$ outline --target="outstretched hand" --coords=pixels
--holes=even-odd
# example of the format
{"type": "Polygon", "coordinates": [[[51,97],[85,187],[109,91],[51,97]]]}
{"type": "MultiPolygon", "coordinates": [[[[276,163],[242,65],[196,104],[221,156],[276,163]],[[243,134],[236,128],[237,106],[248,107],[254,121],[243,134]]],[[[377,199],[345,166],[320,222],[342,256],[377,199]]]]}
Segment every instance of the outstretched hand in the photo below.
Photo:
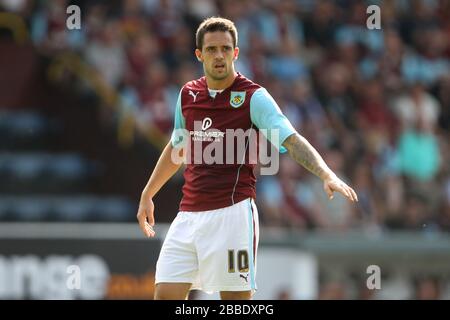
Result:
{"type": "Polygon", "coordinates": [[[138,211],[137,215],[137,219],[139,222],[140,227],[144,234],[148,237],[154,237],[156,233],[153,229],[154,223],[154,204],[152,200],[152,199],[142,197],[140,202],[138,211]]]}
{"type": "Polygon", "coordinates": [[[338,192],[345,196],[348,199],[353,202],[358,201],[358,198],[356,192],[344,182],[335,175],[331,175],[330,177],[325,179],[324,182],[324,189],[328,196],[330,200],[334,197],[333,193],[338,192]]]}

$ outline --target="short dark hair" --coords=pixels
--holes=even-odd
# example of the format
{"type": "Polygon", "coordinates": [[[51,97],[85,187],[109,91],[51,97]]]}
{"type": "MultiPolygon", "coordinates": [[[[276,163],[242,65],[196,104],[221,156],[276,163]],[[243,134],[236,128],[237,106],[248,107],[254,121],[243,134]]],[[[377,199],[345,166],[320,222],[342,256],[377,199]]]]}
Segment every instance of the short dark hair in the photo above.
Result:
{"type": "Polygon", "coordinates": [[[233,47],[235,48],[237,45],[238,37],[238,33],[234,23],[230,20],[220,17],[211,17],[204,20],[199,26],[196,32],[196,47],[201,50],[203,45],[204,35],[208,32],[215,32],[217,31],[230,32],[233,39],[233,47]]]}

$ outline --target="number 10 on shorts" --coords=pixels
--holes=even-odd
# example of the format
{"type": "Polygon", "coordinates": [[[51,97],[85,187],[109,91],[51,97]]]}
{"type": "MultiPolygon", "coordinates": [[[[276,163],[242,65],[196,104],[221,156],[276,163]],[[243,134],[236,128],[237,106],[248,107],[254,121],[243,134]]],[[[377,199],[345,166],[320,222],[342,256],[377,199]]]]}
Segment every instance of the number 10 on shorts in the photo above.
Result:
{"type": "Polygon", "coordinates": [[[237,266],[240,273],[249,271],[249,264],[248,251],[246,250],[241,250],[237,251],[237,256],[235,260],[235,256],[235,250],[228,250],[228,272],[233,274],[236,270],[235,269],[235,261],[236,259],[237,261],[237,266]]]}

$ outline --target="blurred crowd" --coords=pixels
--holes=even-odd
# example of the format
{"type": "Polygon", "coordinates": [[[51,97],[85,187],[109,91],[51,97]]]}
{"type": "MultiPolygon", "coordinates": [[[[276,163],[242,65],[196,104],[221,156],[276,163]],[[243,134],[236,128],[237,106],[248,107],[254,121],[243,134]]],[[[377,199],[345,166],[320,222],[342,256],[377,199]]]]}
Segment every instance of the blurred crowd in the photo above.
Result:
{"type": "Polygon", "coordinates": [[[259,176],[258,181],[258,202],[262,224],[297,228],[344,230],[350,228],[432,230],[450,231],[450,1],[438,0],[351,1],[303,0],[185,0],[79,1],[81,9],[81,29],[68,31],[66,25],[68,0],[26,2],[3,1],[3,5],[20,12],[27,18],[33,41],[42,52],[50,55],[65,51],[76,51],[116,89],[128,111],[134,114],[140,126],[155,127],[168,134],[172,131],[174,109],[179,89],[185,83],[202,75],[202,66],[194,57],[196,27],[205,17],[219,15],[233,20],[238,28],[240,53],[235,68],[244,75],[267,88],[297,130],[317,148],[332,169],[358,191],[359,203],[355,206],[337,194],[332,201],[328,201],[320,180],[294,163],[288,156],[282,156],[279,174],[272,176],[259,176]],[[368,30],[366,7],[377,3],[381,9],[381,29],[368,30]]]}
{"type": "MultiPolygon", "coordinates": [[[[350,299],[365,300],[448,300],[450,296],[450,288],[444,277],[435,276],[422,273],[418,275],[395,275],[388,277],[384,277],[379,289],[372,290],[367,287],[365,279],[353,279],[349,277],[345,279],[330,279],[321,282],[318,289],[317,299],[322,300],[346,300],[350,299]]],[[[287,300],[295,298],[285,290],[279,290],[277,298],[281,300],[287,300]]]]}

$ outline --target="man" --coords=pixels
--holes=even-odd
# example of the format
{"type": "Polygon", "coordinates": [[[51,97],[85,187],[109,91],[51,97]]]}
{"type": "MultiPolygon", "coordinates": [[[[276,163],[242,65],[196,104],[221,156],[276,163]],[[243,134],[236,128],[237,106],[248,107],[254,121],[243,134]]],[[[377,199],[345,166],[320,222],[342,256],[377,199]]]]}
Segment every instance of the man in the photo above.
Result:
{"type": "Polygon", "coordinates": [[[196,57],[203,65],[205,76],[184,85],[180,92],[176,108],[174,134],[162,153],[150,178],[143,191],[137,216],[141,229],[147,237],[154,237],[154,206],[152,198],[182,164],[174,160],[174,155],[181,155],[188,160],[184,175],[183,198],[180,205],[180,211],[172,223],[164,241],[156,267],[155,284],[155,299],[186,299],[190,289],[201,289],[207,292],[220,292],[221,299],[250,299],[256,287],[255,279],[256,269],[256,255],[259,236],[258,231],[258,214],[254,203],[256,179],[253,172],[254,165],[249,162],[249,143],[244,144],[244,158],[239,162],[239,156],[233,157],[234,163],[212,163],[199,162],[194,159],[211,144],[226,138],[230,130],[266,129],[278,132],[278,138],[270,141],[282,151],[285,147],[293,159],[323,180],[324,189],[331,200],[335,191],[340,192],[351,201],[357,201],[357,194],[332,172],[315,149],[295,130],[266,90],[235,71],[233,62],[238,58],[237,31],[231,20],[215,17],[202,21],[196,33],[196,57]],[[187,135],[176,135],[177,130],[186,130],[187,135]],[[213,127],[215,131],[206,131],[213,127]],[[200,152],[196,149],[200,143],[200,152]]]}

